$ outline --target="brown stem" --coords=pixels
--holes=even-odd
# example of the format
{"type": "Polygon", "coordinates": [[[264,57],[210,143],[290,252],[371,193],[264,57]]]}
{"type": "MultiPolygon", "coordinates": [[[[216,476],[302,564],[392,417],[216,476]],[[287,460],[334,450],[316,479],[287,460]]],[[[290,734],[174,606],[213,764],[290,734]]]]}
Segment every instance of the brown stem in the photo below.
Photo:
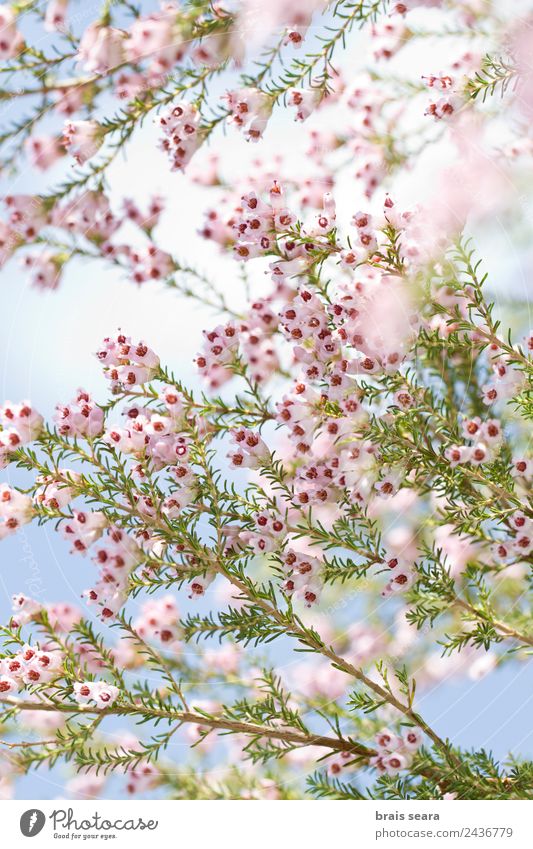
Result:
{"type": "MultiPolygon", "coordinates": [[[[306,734],[297,730],[263,726],[248,722],[227,719],[223,717],[209,717],[189,711],[170,710],[150,708],[134,703],[99,709],[86,706],[47,702],[28,702],[12,697],[6,697],[2,702],[19,710],[55,711],[75,714],[103,716],[128,714],[132,711],[151,717],[171,719],[180,724],[189,723],[215,729],[219,729],[281,741],[294,745],[305,746],[314,745],[340,752],[347,752],[368,759],[376,754],[375,750],[343,738],[332,738],[322,735],[306,734]]],[[[17,745],[0,741],[4,745],[17,745]]],[[[23,744],[29,747],[33,744],[23,744]]]]}
{"type": "MultiPolygon", "coordinates": [[[[339,669],[362,683],[381,699],[394,707],[424,732],[452,765],[456,767],[460,765],[459,760],[451,753],[448,744],[438,736],[422,717],[412,710],[410,706],[402,703],[389,691],[372,680],[360,669],[356,667],[322,643],[311,643],[306,632],[293,620],[291,624],[292,632],[301,642],[318,651],[326,657],[339,669]]],[[[228,571],[219,566],[215,566],[216,571],[222,574],[248,598],[263,609],[267,615],[274,619],[286,629],[287,624],[284,618],[277,610],[264,600],[251,595],[246,585],[228,571]]]]}
{"type": "Polygon", "coordinates": [[[475,607],[466,602],[456,595],[451,603],[455,606],[459,607],[472,615],[477,619],[488,622],[494,627],[496,631],[500,631],[503,636],[512,638],[528,645],[533,646],[533,637],[520,633],[510,626],[500,620],[492,619],[486,620],[475,607]]]}

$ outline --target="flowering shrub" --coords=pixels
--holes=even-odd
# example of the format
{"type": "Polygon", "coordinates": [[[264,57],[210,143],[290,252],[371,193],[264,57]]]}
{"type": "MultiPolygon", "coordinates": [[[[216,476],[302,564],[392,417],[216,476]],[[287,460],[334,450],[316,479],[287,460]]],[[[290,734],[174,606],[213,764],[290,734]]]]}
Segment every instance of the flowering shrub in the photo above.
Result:
{"type": "Polygon", "coordinates": [[[528,660],[533,640],[527,593],[533,555],[532,460],[528,443],[532,412],[533,336],[518,318],[511,333],[500,323],[468,226],[491,215],[522,157],[531,157],[530,18],[511,21],[481,2],[312,0],[293,2],[168,2],[138,11],[128,2],[105,3],[97,19],[80,27],[66,0],[50,0],[45,10],[30,0],[0,7],[3,100],[31,102],[33,109],[0,136],[3,172],[25,162],[42,171],[68,161],[67,181],[39,195],[6,194],[0,227],[2,264],[21,259],[36,287],[55,290],[70,260],[80,256],[121,269],[137,285],[167,284],[219,313],[198,341],[198,387],[188,387],[159,357],[157,339],[132,339],[122,327],[94,347],[109,388],[105,399],[76,386],[48,424],[28,399],[0,408],[0,464],[9,480],[0,484],[0,538],[16,533],[29,522],[52,523],[76,557],[91,560],[96,571],[78,607],[16,594],[0,661],[0,705],[5,740],[0,772],[3,793],[17,774],[64,761],[74,769],[66,791],[79,797],[99,794],[111,772],[125,777],[121,793],[162,793],[173,798],[386,798],[531,798],[533,764],[516,753],[501,765],[485,750],[460,748],[425,717],[418,700],[429,684],[450,674],[478,677],[528,660]],[[133,200],[108,197],[106,171],[140,125],[153,119],[169,169],[180,170],[214,194],[200,231],[251,282],[247,308],[233,308],[231,294],[157,244],[157,227],[166,199],[155,195],[142,212],[133,200]],[[228,180],[216,148],[221,126],[260,147],[274,120],[286,114],[306,125],[308,174],[301,178],[282,155],[228,180]],[[436,176],[431,200],[408,206],[396,197],[395,182],[444,139],[457,152],[436,176]],[[451,31],[459,46],[446,68],[428,67],[416,79],[383,69],[383,64],[451,31]],[[368,70],[354,73],[342,53],[360,29],[369,49],[368,70]],[[50,49],[34,46],[24,27],[36,21],[50,34],[50,49]],[[175,738],[190,746],[178,767],[171,754],[175,738]],[[347,168],[352,181],[349,213],[342,190],[347,168]]]}

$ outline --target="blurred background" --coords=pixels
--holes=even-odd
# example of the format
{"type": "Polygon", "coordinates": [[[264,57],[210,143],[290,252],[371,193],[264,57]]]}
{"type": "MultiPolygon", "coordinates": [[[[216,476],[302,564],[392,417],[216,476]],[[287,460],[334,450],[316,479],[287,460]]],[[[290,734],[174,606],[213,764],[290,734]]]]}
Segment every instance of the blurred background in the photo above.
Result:
{"type": "MultiPolygon", "coordinates": [[[[27,398],[50,420],[57,402],[68,402],[78,387],[84,387],[99,401],[106,399],[106,384],[94,352],[103,338],[120,328],[131,337],[145,339],[181,380],[193,387],[199,387],[193,358],[201,346],[201,331],[218,323],[211,309],[184,299],[160,283],[137,286],[103,262],[75,259],[67,265],[58,291],[43,291],[30,286],[28,275],[15,255],[0,272],[1,331],[0,336],[0,398],[16,402],[27,398]]],[[[201,187],[182,174],[170,172],[166,156],[158,147],[158,129],[149,118],[109,169],[109,196],[117,213],[124,197],[134,199],[143,210],[151,196],[160,192],[167,204],[155,233],[158,245],[203,271],[223,290],[230,303],[244,303],[244,290],[237,263],[199,235],[205,209],[213,204],[215,191],[201,187]]],[[[510,664],[485,678],[472,680],[464,674],[426,688],[419,700],[419,709],[438,732],[462,746],[489,749],[502,759],[511,750],[533,756],[533,693],[531,672],[526,664],[510,664]]],[[[489,285],[499,310],[517,331],[527,330],[531,322],[532,200],[530,166],[510,177],[505,170],[508,197],[492,211],[470,222],[469,229],[490,276],[489,285]]],[[[47,602],[63,600],[80,606],[80,592],[93,581],[94,568],[89,559],[69,556],[67,545],[48,523],[41,528],[30,525],[0,545],[0,620],[9,620],[12,594],[20,592],[47,602]]],[[[280,151],[299,173],[314,168],[303,156],[306,125],[295,124],[292,113],[277,109],[259,146],[250,146],[236,130],[214,134],[209,148],[218,152],[227,180],[252,173],[256,156],[267,162],[280,151]]],[[[424,151],[416,165],[393,178],[389,189],[400,207],[431,201],[438,173],[458,159],[457,149],[445,140],[424,151]]],[[[412,51],[408,46],[385,67],[386,75],[402,74],[419,81],[421,74],[439,71],[464,46],[452,37],[429,39],[412,51]]],[[[29,168],[2,180],[2,194],[37,193],[59,183],[70,167],[65,159],[43,175],[29,168]]],[[[64,767],[50,772],[36,772],[18,782],[18,797],[52,799],[63,795],[64,767]]],[[[339,182],[335,193],[339,220],[347,227],[354,212],[371,206],[347,168],[347,179],[339,182]]],[[[355,31],[340,62],[348,76],[366,65],[365,34],[355,31]]],[[[266,265],[260,260],[248,268],[253,286],[260,290],[266,265]]],[[[29,20],[25,35],[45,51],[52,36],[38,34],[29,20]]],[[[19,118],[18,106],[3,104],[0,114],[0,124],[19,118]]],[[[181,761],[187,744],[174,741],[168,755],[181,761]]],[[[430,29],[441,19],[428,12],[415,19],[430,29]]],[[[2,481],[16,482],[24,478],[9,467],[0,473],[2,481]]],[[[116,779],[106,786],[105,795],[111,797],[122,792],[116,779]]],[[[93,3],[76,6],[90,20],[95,16],[93,3]]],[[[319,112],[308,121],[319,128],[327,114],[319,112]]],[[[178,604],[186,611],[192,604],[182,592],[178,604]]],[[[194,163],[206,161],[210,150],[201,150],[194,163]]],[[[128,609],[134,617],[140,601],[132,600],[128,609]]],[[[216,83],[222,93],[228,80],[223,77],[216,83]]],[[[58,126],[54,116],[49,125],[58,126]]]]}

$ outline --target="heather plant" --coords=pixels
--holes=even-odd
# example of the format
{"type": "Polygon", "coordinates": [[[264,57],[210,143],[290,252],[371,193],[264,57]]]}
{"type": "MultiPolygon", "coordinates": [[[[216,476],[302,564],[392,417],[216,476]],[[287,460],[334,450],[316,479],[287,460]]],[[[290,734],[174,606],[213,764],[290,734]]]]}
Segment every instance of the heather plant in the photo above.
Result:
{"type": "Polygon", "coordinates": [[[533,558],[530,428],[532,415],[533,337],[518,302],[493,303],[495,289],[474,237],[496,216],[508,218],[510,238],[525,222],[527,206],[516,207],[510,185],[526,190],[533,151],[530,56],[533,8],[518,3],[514,18],[491,2],[327,2],[323,0],[214,2],[136,4],[119,0],[98,6],[26,1],[0,7],[1,99],[9,108],[0,139],[1,171],[14,181],[20,169],[62,168],[65,176],[37,195],[5,193],[0,258],[7,271],[20,261],[41,290],[63,286],[67,266],[78,259],[114,267],[136,286],[175,289],[177,318],[195,300],[214,316],[197,345],[197,385],[185,385],[177,362],[161,363],[156,339],[132,338],[122,326],[94,345],[109,390],[104,398],[75,386],[48,423],[28,399],[0,407],[0,538],[22,531],[27,523],[49,524],[64,538],[72,556],[94,563],[94,580],[78,604],[15,594],[11,619],[1,628],[0,705],[2,727],[1,788],[7,796],[17,775],[67,764],[66,793],[93,797],[115,776],[119,793],[176,798],[531,799],[533,764],[516,751],[500,762],[487,749],[460,747],[425,717],[419,694],[449,676],[477,678],[527,663],[533,642],[528,594],[533,558]],[[174,254],[157,244],[166,198],[148,197],[145,206],[112,195],[107,171],[146,122],[155,122],[168,166],[213,195],[199,234],[235,264],[233,289],[194,266],[176,232],[174,254]],[[428,200],[406,205],[397,196],[430,151],[447,151],[428,200]],[[226,131],[257,146],[257,160],[230,177],[218,146],[226,131]],[[306,148],[285,151],[283,121],[274,127],[277,152],[270,160],[263,146],[273,120],[285,113],[304,125],[306,148]],[[427,43],[450,44],[447,67],[432,67],[427,43]],[[421,55],[425,74],[408,73],[421,55]],[[365,60],[354,69],[354,48],[365,60]]]}

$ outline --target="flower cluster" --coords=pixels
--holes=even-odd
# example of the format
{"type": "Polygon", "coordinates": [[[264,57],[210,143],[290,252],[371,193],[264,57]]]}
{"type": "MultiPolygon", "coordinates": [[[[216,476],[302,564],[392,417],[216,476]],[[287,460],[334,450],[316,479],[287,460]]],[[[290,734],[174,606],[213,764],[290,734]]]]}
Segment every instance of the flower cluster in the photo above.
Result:
{"type": "Polygon", "coordinates": [[[98,709],[104,709],[113,705],[119,695],[118,688],[103,681],[87,681],[74,683],[74,696],[79,705],[85,705],[93,702],[98,709]]]}
{"type": "Polygon", "coordinates": [[[420,746],[422,742],[420,731],[412,727],[407,727],[400,736],[386,728],[379,731],[375,736],[378,752],[372,759],[372,763],[379,773],[395,776],[400,772],[408,768],[413,754],[420,746]]]}
{"type": "Polygon", "coordinates": [[[25,644],[19,652],[3,657],[0,661],[0,698],[5,697],[17,692],[26,686],[34,686],[49,683],[60,675],[64,658],[59,650],[45,650],[25,644]]]}
{"type": "Polygon", "coordinates": [[[228,121],[244,132],[245,136],[249,141],[256,142],[261,138],[266,128],[272,109],[272,100],[267,94],[255,88],[248,87],[233,91],[228,91],[224,98],[231,116],[228,121]]]}
{"type": "Polygon", "coordinates": [[[200,115],[194,105],[182,101],[157,119],[164,136],[160,144],[162,149],[167,152],[172,164],[172,170],[183,170],[202,143],[200,120],[200,115]]]}
{"type": "Polygon", "coordinates": [[[90,394],[80,388],[72,402],[65,406],[57,404],[55,420],[59,433],[65,436],[93,438],[100,435],[103,429],[104,416],[103,411],[93,400],[90,394]]]}
{"type": "Polygon", "coordinates": [[[43,417],[34,409],[29,401],[24,401],[19,404],[14,404],[8,401],[0,409],[0,423],[3,427],[0,431],[0,468],[4,467],[9,460],[9,455],[13,453],[18,447],[31,442],[38,437],[42,429],[44,421],[43,417]]]}
{"type": "Polygon", "coordinates": [[[494,418],[483,421],[477,416],[472,419],[464,421],[462,425],[463,435],[471,444],[453,445],[446,449],[445,455],[452,467],[462,464],[469,463],[476,465],[491,461],[496,454],[503,441],[503,436],[500,422],[494,418]]]}
{"type": "MultiPolygon", "coordinates": [[[[506,297],[500,299],[501,273],[491,277],[475,254],[479,232],[490,235],[503,257],[527,244],[527,174],[532,154],[531,19],[472,0],[381,2],[161,0],[148,10],[113,2],[80,25],[66,0],[0,6],[0,58],[10,119],[0,134],[0,168],[7,182],[20,167],[38,169],[39,185],[20,192],[14,181],[1,200],[0,257],[8,288],[18,283],[8,263],[24,267],[33,288],[24,293],[24,308],[45,297],[38,325],[45,327],[59,286],[73,286],[81,262],[127,281],[130,311],[158,296],[149,319],[172,330],[169,345],[112,330],[123,296],[107,300],[103,314],[112,323],[95,355],[104,375],[93,388],[80,374],[60,398],[49,426],[29,401],[0,406],[0,538],[25,530],[5,543],[12,565],[22,558],[29,574],[6,568],[12,599],[0,655],[1,795],[10,794],[14,776],[64,760],[81,771],[66,780],[64,795],[83,799],[110,792],[107,775],[121,774],[120,793],[204,799],[287,799],[309,794],[334,799],[531,798],[532,763],[519,752],[498,760],[486,751],[471,722],[467,747],[447,738],[447,708],[435,728],[426,714],[425,694],[451,679],[495,682],[527,662],[533,645],[527,576],[533,561],[531,422],[533,415],[533,337],[525,324],[526,276],[515,285],[515,264],[504,262],[506,297]],[[178,295],[213,313],[188,349],[188,311],[163,322],[178,295]],[[69,596],[50,601],[45,590],[68,553],[82,555],[68,575],[69,596]],[[40,526],[58,530],[50,539],[53,555],[34,562],[31,546],[40,526]],[[141,199],[135,170],[165,190],[141,199]],[[441,38],[451,60],[439,70],[438,50],[426,50],[441,38]],[[127,198],[115,178],[118,162],[127,175],[127,198]],[[47,36],[43,47],[33,31],[40,20],[47,36]],[[525,186],[520,205],[509,188],[525,186]],[[167,366],[156,352],[170,349],[167,366]],[[32,27],[22,18],[31,5],[32,27]]],[[[13,356],[26,349],[36,324],[13,311],[13,356]]],[[[34,369],[54,372],[43,345],[34,369]]],[[[60,326],[77,333],[72,317],[61,315],[60,326]]]]}
{"type": "Polygon", "coordinates": [[[143,604],[140,616],[134,621],[134,630],[144,639],[156,639],[169,651],[176,652],[180,635],[179,621],[180,621],[179,613],[174,596],[168,595],[157,599],[151,600],[143,604]]]}
{"type": "Polygon", "coordinates": [[[0,486],[0,539],[6,538],[6,536],[15,532],[23,525],[31,521],[34,515],[34,510],[31,497],[10,486],[3,482],[0,486]]]}
{"type": "Polygon", "coordinates": [[[133,344],[131,339],[119,332],[115,338],[108,337],[104,340],[101,348],[97,351],[96,355],[104,367],[104,372],[107,378],[111,383],[112,389],[118,390],[122,387],[130,387],[147,382],[156,374],[159,366],[159,357],[142,341],[133,344]]]}
{"type": "Polygon", "coordinates": [[[521,560],[531,554],[533,550],[533,522],[532,518],[526,515],[522,511],[518,511],[509,516],[509,533],[507,537],[493,544],[493,550],[494,554],[498,560],[504,563],[516,559],[521,560]]]}

